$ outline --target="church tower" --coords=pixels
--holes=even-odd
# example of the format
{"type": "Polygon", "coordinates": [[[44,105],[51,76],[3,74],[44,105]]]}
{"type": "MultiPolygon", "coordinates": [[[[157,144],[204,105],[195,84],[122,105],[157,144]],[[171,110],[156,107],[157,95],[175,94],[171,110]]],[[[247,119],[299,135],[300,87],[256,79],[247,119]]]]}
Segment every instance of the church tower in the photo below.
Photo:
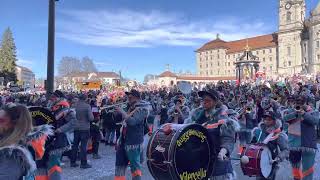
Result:
{"type": "Polygon", "coordinates": [[[278,44],[278,49],[279,53],[278,62],[278,70],[279,74],[287,74],[300,73],[302,70],[302,60],[303,62],[302,53],[302,39],[301,37],[304,26],[306,8],[305,4],[305,0],[279,0],[279,21],[278,44]]]}

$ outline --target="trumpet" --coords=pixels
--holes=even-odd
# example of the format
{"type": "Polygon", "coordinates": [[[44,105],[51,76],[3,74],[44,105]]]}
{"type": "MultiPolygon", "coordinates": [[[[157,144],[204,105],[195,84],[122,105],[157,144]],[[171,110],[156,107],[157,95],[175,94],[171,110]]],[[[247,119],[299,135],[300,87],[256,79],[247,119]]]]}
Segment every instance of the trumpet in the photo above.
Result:
{"type": "Polygon", "coordinates": [[[247,107],[246,109],[246,113],[251,113],[252,110],[251,107],[247,107]]]}
{"type": "Polygon", "coordinates": [[[127,102],[121,102],[123,103],[118,103],[111,105],[106,106],[101,108],[101,110],[105,110],[105,109],[109,110],[113,110],[118,107],[124,109],[127,107],[127,102]]]}

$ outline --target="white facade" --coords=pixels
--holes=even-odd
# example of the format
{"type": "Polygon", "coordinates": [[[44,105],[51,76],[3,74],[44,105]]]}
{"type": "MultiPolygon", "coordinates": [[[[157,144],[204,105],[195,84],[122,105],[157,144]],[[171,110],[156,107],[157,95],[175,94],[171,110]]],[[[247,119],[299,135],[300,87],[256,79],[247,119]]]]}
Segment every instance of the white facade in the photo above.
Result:
{"type": "Polygon", "coordinates": [[[317,6],[311,13],[310,17],[306,20],[306,5],[305,0],[279,0],[279,26],[277,32],[269,35],[264,35],[236,41],[226,42],[222,40],[217,36],[217,39],[209,42],[202,46],[196,53],[198,75],[203,76],[221,77],[226,76],[235,76],[235,67],[234,63],[238,57],[242,55],[246,45],[248,45],[255,56],[259,57],[260,63],[260,70],[266,72],[266,75],[270,77],[283,74],[286,75],[291,75],[295,73],[318,73],[320,70],[320,1],[317,6]]]}
{"type": "Polygon", "coordinates": [[[35,84],[35,74],[29,69],[25,67],[20,66],[16,66],[16,73],[18,81],[18,83],[20,86],[21,84],[23,88],[33,88],[35,84]]]}

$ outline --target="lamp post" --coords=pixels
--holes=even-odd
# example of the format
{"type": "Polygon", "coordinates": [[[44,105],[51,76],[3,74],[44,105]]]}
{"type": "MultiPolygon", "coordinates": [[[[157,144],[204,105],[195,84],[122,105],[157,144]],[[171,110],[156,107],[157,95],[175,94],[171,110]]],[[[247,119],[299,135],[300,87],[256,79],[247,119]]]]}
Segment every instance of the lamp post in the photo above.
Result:
{"type": "Polygon", "coordinates": [[[47,94],[52,93],[54,89],[54,54],[55,36],[55,2],[59,0],[49,0],[49,6],[48,25],[48,43],[47,62],[47,75],[46,88],[47,94]]]}

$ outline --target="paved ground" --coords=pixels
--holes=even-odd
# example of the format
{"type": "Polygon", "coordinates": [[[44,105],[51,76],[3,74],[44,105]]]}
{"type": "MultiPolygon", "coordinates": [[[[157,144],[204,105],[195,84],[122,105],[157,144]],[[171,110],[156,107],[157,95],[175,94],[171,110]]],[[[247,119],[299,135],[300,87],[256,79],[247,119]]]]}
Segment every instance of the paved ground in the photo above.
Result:
{"type": "MultiPolygon", "coordinates": [[[[112,180],[114,172],[115,152],[114,147],[106,146],[103,143],[100,148],[100,152],[103,158],[98,160],[93,160],[90,154],[88,157],[90,162],[94,167],[91,169],[83,170],[79,168],[70,168],[68,160],[65,158],[64,160],[65,164],[63,170],[63,179],[66,180],[112,180]]],[[[277,180],[287,180],[292,179],[290,174],[291,172],[291,168],[288,162],[283,162],[280,169],[278,173],[277,180]]],[[[252,180],[256,178],[250,178],[243,175],[238,161],[234,161],[233,166],[237,174],[237,180],[252,180]]],[[[317,152],[316,163],[316,167],[315,171],[316,171],[314,178],[316,180],[320,180],[320,156],[317,152]]],[[[143,173],[143,180],[151,180],[153,179],[148,171],[146,164],[144,164],[143,173]]],[[[130,176],[130,172],[128,171],[127,179],[131,179],[130,176]]],[[[145,141],[146,143],[148,139],[146,137],[145,141]]],[[[320,149],[320,144],[319,147],[320,149]]]]}

